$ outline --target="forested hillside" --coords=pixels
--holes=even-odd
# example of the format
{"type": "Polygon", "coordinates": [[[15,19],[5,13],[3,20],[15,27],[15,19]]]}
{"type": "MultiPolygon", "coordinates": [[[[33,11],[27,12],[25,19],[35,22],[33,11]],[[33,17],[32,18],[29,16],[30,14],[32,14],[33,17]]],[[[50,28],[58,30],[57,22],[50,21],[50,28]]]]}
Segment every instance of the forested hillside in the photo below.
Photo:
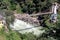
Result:
{"type": "Polygon", "coordinates": [[[60,1],[58,0],[0,0],[0,9],[3,9],[15,11],[16,10],[18,12],[29,13],[30,14],[34,12],[34,13],[44,11],[49,11],[50,8],[53,2],[57,1],[59,4],[60,1]]]}
{"type": "MultiPolygon", "coordinates": [[[[57,2],[60,5],[60,0],[0,0],[0,15],[2,15],[4,17],[0,19],[6,18],[4,19],[6,21],[7,29],[6,29],[6,27],[4,27],[2,28],[0,27],[0,40],[60,40],[60,8],[58,8],[58,10],[57,10],[57,18],[58,19],[56,23],[50,22],[50,16],[51,16],[51,14],[49,15],[48,13],[47,15],[37,15],[37,17],[34,16],[34,18],[33,17],[30,17],[30,14],[45,13],[45,12],[49,12],[51,8],[52,5],[54,2],[57,2]],[[36,24],[38,24],[36,23],[34,18],[37,18],[37,20],[39,20],[39,27],[41,26],[43,29],[40,29],[40,30],[44,30],[45,32],[38,36],[37,36],[31,33],[22,34],[17,31],[13,31],[13,30],[11,30],[11,28],[9,27],[10,26],[10,24],[13,24],[14,27],[14,21],[15,19],[20,18],[20,20],[22,20],[22,21],[24,20],[25,23],[27,21],[29,23],[29,22],[34,24],[33,22],[35,22],[36,24]],[[17,16],[16,17],[14,16],[14,12],[15,14],[19,15],[17,16]],[[8,32],[6,32],[8,28],[8,32]],[[1,13],[1,10],[2,10],[2,13],[1,13]],[[28,14],[27,17],[26,14],[28,14]],[[23,14],[23,16],[21,14],[23,14]],[[32,20],[30,21],[30,20],[32,20]],[[16,12],[16,13],[15,12],[16,12]],[[24,14],[25,14],[25,15],[24,14]],[[34,19],[34,20],[33,20],[34,19]]],[[[25,24],[22,23],[21,24],[23,24],[24,27],[26,27],[24,26],[25,24]]],[[[19,24],[18,26],[20,27],[21,25],[19,24]],[[19,25],[20,25],[20,26],[19,25]]],[[[20,23],[19,21],[17,24],[20,23]]],[[[0,20],[1,21],[1,20],[0,20]]],[[[16,23],[16,22],[15,22],[16,23]]],[[[4,24],[5,25],[5,24],[4,24]]],[[[28,31],[29,31],[29,30],[28,31]]],[[[30,30],[31,31],[31,30],[30,30]]],[[[36,33],[37,33],[37,32],[36,33]]]]}

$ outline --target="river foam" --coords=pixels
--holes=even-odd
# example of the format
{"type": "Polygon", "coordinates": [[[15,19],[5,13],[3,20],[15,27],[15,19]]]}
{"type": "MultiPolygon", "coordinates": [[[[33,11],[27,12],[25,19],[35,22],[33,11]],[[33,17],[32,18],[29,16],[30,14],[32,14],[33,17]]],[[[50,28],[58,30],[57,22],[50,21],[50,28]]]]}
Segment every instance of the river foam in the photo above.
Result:
{"type": "Polygon", "coordinates": [[[35,35],[39,35],[43,33],[44,32],[46,31],[44,30],[39,30],[43,28],[41,27],[36,27],[33,25],[23,21],[18,19],[15,19],[14,23],[12,24],[10,24],[10,28],[12,28],[12,30],[17,30],[18,32],[23,34],[28,33],[33,33],[35,35]]]}

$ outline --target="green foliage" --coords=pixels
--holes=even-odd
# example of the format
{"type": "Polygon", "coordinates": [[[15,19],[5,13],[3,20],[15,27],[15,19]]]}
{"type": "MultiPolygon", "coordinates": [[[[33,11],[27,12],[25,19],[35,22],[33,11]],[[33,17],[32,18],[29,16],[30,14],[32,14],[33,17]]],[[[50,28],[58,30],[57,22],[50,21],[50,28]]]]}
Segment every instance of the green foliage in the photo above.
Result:
{"type": "Polygon", "coordinates": [[[9,33],[5,33],[3,28],[0,32],[0,36],[5,36],[2,38],[6,38],[3,40],[36,40],[37,39],[36,36],[35,36],[31,33],[21,34],[15,31],[10,30],[9,33]]]}
{"type": "Polygon", "coordinates": [[[3,39],[6,40],[21,40],[21,39],[18,33],[14,31],[9,31],[9,33],[5,33],[4,30],[1,30],[0,33],[0,37],[4,36],[3,37],[3,39]]]}
{"type": "Polygon", "coordinates": [[[34,12],[35,12],[48,11],[48,10],[51,6],[52,2],[53,2],[58,0],[1,0],[0,3],[1,3],[0,6],[1,4],[0,9],[5,9],[14,11],[15,10],[21,11],[20,10],[22,11],[20,12],[28,12],[30,14],[34,12]],[[19,10],[17,7],[16,9],[17,5],[19,5],[19,10]]]}
{"type": "Polygon", "coordinates": [[[9,26],[11,22],[11,25],[14,21],[15,17],[13,14],[15,14],[11,11],[7,11],[6,9],[5,13],[5,17],[7,19],[5,19],[8,27],[10,30],[9,26]]]}
{"type": "Polygon", "coordinates": [[[18,13],[22,13],[22,10],[20,6],[19,7],[19,3],[16,7],[17,14],[18,13]]]}
{"type": "MultiPolygon", "coordinates": [[[[48,10],[51,6],[53,2],[58,1],[56,2],[60,3],[60,0],[0,0],[0,9],[3,9],[15,11],[15,9],[18,13],[21,12],[19,13],[28,12],[30,14],[34,12],[39,12],[43,11],[41,12],[48,10]]],[[[46,30],[44,31],[46,32],[41,35],[43,36],[37,37],[34,35],[30,33],[28,34],[29,33],[25,34],[20,34],[14,31],[9,31],[9,33],[8,34],[3,31],[5,30],[1,30],[0,33],[0,35],[3,35],[6,39],[7,40],[60,40],[60,14],[59,14],[58,15],[58,22],[56,24],[52,23],[50,23],[49,18],[51,16],[46,16],[48,15],[44,16],[44,19],[42,20],[45,20],[45,24],[48,26],[43,28],[45,29],[42,30],[46,30]]],[[[9,24],[13,22],[14,20],[14,16],[12,12],[8,11],[5,12],[6,21],[9,27],[9,24]]],[[[60,13],[60,11],[58,12],[58,13],[60,13]]]]}
{"type": "Polygon", "coordinates": [[[22,40],[36,40],[36,36],[35,36],[31,33],[27,33],[25,34],[21,34],[21,36],[22,40]]]}
{"type": "Polygon", "coordinates": [[[7,40],[21,40],[20,36],[18,35],[19,34],[13,31],[12,31],[7,35],[6,33],[6,36],[7,40]]]}
{"type": "Polygon", "coordinates": [[[23,13],[28,12],[30,14],[32,14],[34,12],[41,12],[48,11],[50,8],[53,2],[54,3],[56,1],[59,3],[60,3],[60,1],[58,0],[0,0],[0,9],[5,9],[15,11],[13,10],[18,10],[18,12],[20,11],[21,12],[25,12],[23,13]],[[19,5],[19,10],[17,7],[17,5],[19,5]]]}
{"type": "Polygon", "coordinates": [[[51,37],[57,40],[60,40],[60,14],[58,14],[58,19],[57,23],[53,23],[49,22],[49,18],[46,22],[46,24],[48,27],[43,28],[47,31],[43,34],[44,36],[42,37],[51,37]]]}

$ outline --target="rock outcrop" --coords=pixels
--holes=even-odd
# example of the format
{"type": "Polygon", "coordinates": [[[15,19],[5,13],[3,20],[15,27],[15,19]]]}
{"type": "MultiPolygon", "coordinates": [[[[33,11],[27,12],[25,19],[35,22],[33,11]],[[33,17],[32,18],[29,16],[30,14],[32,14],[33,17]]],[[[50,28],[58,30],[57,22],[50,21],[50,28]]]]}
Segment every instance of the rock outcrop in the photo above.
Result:
{"type": "Polygon", "coordinates": [[[14,14],[15,18],[16,18],[23,21],[31,24],[36,26],[40,25],[39,22],[40,21],[36,19],[38,18],[30,17],[30,15],[28,14],[14,14]]]}

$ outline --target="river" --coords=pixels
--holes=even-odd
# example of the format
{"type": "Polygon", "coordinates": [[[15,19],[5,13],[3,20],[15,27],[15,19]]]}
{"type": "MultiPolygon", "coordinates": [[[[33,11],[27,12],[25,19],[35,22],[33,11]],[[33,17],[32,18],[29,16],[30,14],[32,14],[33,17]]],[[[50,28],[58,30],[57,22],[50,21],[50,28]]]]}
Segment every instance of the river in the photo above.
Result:
{"type": "Polygon", "coordinates": [[[12,23],[14,24],[10,24],[10,29],[11,27],[13,31],[14,30],[18,31],[18,32],[23,34],[28,33],[33,33],[33,34],[38,36],[39,35],[40,35],[46,31],[44,30],[39,30],[43,28],[41,27],[36,27],[33,25],[23,21],[18,19],[14,19],[16,20],[12,23]]]}

